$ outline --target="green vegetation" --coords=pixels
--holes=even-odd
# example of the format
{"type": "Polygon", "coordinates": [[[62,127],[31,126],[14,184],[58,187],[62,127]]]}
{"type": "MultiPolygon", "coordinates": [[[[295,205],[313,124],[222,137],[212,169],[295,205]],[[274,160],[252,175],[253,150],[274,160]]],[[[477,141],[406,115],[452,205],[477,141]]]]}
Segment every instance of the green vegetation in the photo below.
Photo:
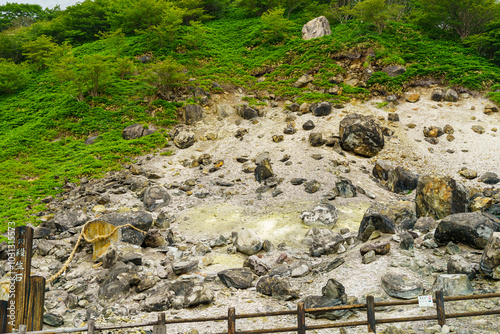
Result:
{"type": "MultiPolygon", "coordinates": [[[[370,0],[305,1],[301,0],[139,0],[85,0],[64,10],[10,4],[0,7],[0,167],[4,171],[0,177],[0,216],[3,221],[12,220],[18,224],[35,223],[45,208],[40,199],[59,194],[67,182],[75,182],[82,176],[98,176],[132,162],[137,155],[153,152],[166,156],[172,153],[167,147],[167,128],[177,121],[177,109],[186,103],[197,103],[197,97],[181,102],[178,97],[189,92],[188,86],[212,93],[221,93],[221,88],[214,88],[214,81],[226,87],[241,87],[258,96],[277,95],[300,103],[326,101],[341,103],[353,98],[366,100],[372,91],[401,92],[414,81],[435,78],[452,87],[461,87],[488,92],[492,101],[500,103],[500,68],[500,5],[493,0],[476,1],[474,6],[466,6],[470,1],[453,1],[464,5],[470,15],[483,15],[479,26],[467,28],[446,1],[370,0]],[[354,55],[360,53],[368,56],[358,65],[363,70],[398,64],[407,67],[405,74],[392,78],[380,71],[374,73],[364,87],[332,83],[330,79],[338,74],[346,75],[344,67],[340,66],[338,55],[354,55]],[[306,41],[301,38],[302,24],[326,12],[331,23],[332,35],[306,41]],[[146,137],[127,141],[122,138],[122,129],[133,123],[157,126],[161,131],[146,137]],[[293,83],[306,72],[314,76],[313,88],[293,88],[293,83]],[[94,144],[86,145],[84,140],[95,136],[94,144]]],[[[245,101],[254,106],[263,105],[263,101],[255,97],[247,97],[245,101]]]]}

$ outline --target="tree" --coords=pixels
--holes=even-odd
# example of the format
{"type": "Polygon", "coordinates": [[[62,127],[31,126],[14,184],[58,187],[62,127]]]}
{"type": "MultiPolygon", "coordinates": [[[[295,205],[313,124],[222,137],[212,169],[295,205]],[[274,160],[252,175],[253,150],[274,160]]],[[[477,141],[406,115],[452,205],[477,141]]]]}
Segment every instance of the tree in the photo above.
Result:
{"type": "Polygon", "coordinates": [[[172,42],[181,25],[186,14],[186,10],[178,7],[170,3],[164,10],[163,13],[161,22],[159,24],[151,26],[146,30],[141,32],[142,34],[146,34],[152,43],[157,43],[160,48],[164,46],[166,41],[172,42]]]}
{"type": "Polygon", "coordinates": [[[381,34],[387,23],[390,19],[395,19],[398,15],[403,9],[403,5],[393,5],[389,6],[384,0],[365,0],[356,4],[351,10],[346,12],[356,17],[361,20],[375,25],[379,34],[381,34]]]}
{"type": "Polygon", "coordinates": [[[261,16],[265,12],[270,9],[279,5],[281,0],[235,0],[232,5],[236,8],[243,12],[247,16],[261,16]]]}
{"type": "Polygon", "coordinates": [[[331,2],[329,9],[330,14],[335,20],[342,24],[344,24],[353,19],[353,15],[350,14],[350,12],[354,6],[362,0],[335,0],[331,2]]]}
{"type": "Polygon", "coordinates": [[[115,49],[116,53],[116,58],[120,58],[120,52],[124,45],[123,46],[125,39],[125,35],[122,30],[121,28],[116,29],[116,30],[108,32],[99,32],[98,36],[113,48],[115,49]]]}
{"type": "Polygon", "coordinates": [[[420,12],[419,23],[424,25],[446,30],[451,30],[463,40],[472,35],[483,32],[488,23],[500,18],[500,4],[495,0],[420,0],[422,8],[420,12]]]}
{"type": "Polygon", "coordinates": [[[10,60],[0,59],[0,94],[11,94],[25,87],[29,81],[29,76],[27,68],[23,64],[19,65],[10,60]]]}
{"type": "Polygon", "coordinates": [[[274,38],[279,38],[284,36],[284,34],[288,29],[290,25],[290,21],[283,17],[286,8],[278,7],[276,8],[270,9],[264,13],[261,17],[261,21],[265,28],[267,30],[271,32],[274,38]]]}
{"type": "Polygon", "coordinates": [[[150,27],[161,24],[163,11],[170,5],[169,2],[161,0],[112,0],[107,14],[111,29],[115,30],[121,28],[125,34],[131,34],[135,32],[140,33],[147,30],[150,27]]]}
{"type": "Polygon", "coordinates": [[[45,35],[42,35],[34,40],[26,42],[21,46],[25,52],[23,53],[35,66],[36,70],[41,70],[46,68],[51,62],[55,61],[62,56],[67,52],[68,47],[67,43],[60,46],[53,42],[52,38],[45,35]]]}
{"type": "Polygon", "coordinates": [[[486,25],[483,32],[480,34],[473,35],[469,37],[464,41],[467,46],[471,46],[477,50],[478,54],[491,60],[497,65],[500,66],[500,20],[497,20],[486,25]]]}
{"type": "Polygon", "coordinates": [[[165,99],[169,99],[168,98],[169,93],[181,83],[185,80],[186,76],[183,72],[184,71],[184,67],[178,63],[170,56],[162,61],[152,65],[144,74],[143,76],[146,82],[157,89],[158,94],[165,99]]]}
{"type": "Polygon", "coordinates": [[[7,29],[11,27],[16,27],[29,26],[39,18],[44,16],[44,11],[40,5],[25,4],[11,3],[7,3],[0,6],[0,31],[7,29]]]}
{"type": "Polygon", "coordinates": [[[208,30],[201,22],[197,21],[190,21],[190,26],[186,27],[186,33],[183,37],[186,47],[191,48],[198,49],[200,45],[206,37],[208,30]]]}

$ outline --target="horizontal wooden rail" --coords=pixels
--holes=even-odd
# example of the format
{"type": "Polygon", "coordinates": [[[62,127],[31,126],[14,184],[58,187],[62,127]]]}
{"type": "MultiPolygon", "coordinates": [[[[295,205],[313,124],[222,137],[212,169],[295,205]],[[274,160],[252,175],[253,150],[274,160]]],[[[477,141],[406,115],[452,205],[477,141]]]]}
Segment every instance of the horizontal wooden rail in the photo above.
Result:
{"type": "Polygon", "coordinates": [[[343,327],[368,326],[368,331],[375,333],[377,324],[438,320],[438,324],[444,324],[446,319],[466,317],[496,315],[500,314],[500,309],[460,313],[445,313],[444,302],[481,299],[500,298],[500,293],[495,293],[476,295],[444,297],[440,290],[436,294],[436,314],[410,317],[390,318],[375,319],[375,307],[413,305],[418,304],[418,300],[382,302],[375,303],[373,297],[367,295],[367,303],[318,308],[305,309],[304,303],[299,303],[296,310],[279,311],[243,314],[236,314],[234,307],[228,309],[228,314],[224,316],[183,319],[165,319],[164,313],[158,313],[158,320],[140,323],[97,326],[91,319],[87,326],[79,328],[68,328],[25,332],[28,334],[54,334],[84,332],[93,334],[97,331],[154,326],[154,333],[166,333],[166,325],[173,324],[206,322],[227,321],[229,330],[218,334],[253,334],[295,332],[303,334],[308,330],[327,329],[343,327]],[[368,319],[359,321],[336,322],[306,326],[305,321],[305,313],[336,311],[354,309],[366,309],[368,319]],[[288,327],[242,331],[236,331],[236,320],[272,316],[290,316],[294,314],[297,318],[297,327],[288,327]]]}

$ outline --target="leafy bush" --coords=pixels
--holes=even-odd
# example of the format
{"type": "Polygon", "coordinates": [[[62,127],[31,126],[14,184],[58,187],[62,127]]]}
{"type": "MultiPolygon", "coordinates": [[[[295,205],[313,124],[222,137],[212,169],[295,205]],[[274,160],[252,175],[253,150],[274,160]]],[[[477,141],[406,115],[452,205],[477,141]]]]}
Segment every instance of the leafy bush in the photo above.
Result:
{"type": "Polygon", "coordinates": [[[29,73],[24,65],[17,65],[12,61],[4,59],[0,59],[0,94],[11,94],[20,90],[24,88],[28,83],[30,79],[29,73]]]}

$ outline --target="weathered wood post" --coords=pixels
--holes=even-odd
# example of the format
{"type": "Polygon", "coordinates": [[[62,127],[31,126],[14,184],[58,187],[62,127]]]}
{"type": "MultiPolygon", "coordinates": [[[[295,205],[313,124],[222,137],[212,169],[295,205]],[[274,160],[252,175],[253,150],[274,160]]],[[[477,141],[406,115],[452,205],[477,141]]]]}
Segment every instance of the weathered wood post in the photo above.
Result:
{"type": "Polygon", "coordinates": [[[298,334],[304,334],[306,333],[305,316],[305,306],[304,302],[299,302],[297,305],[297,314],[298,334]]]}
{"type": "Polygon", "coordinates": [[[372,296],[368,296],[366,297],[367,307],[367,316],[368,328],[368,332],[372,333],[376,333],[376,327],[375,312],[374,297],[372,296]]]}
{"type": "Polygon", "coordinates": [[[6,332],[7,322],[7,314],[8,310],[7,309],[8,305],[8,301],[0,300],[0,333],[4,333],[6,332]]]}
{"type": "Polygon", "coordinates": [[[236,329],[235,324],[236,316],[235,312],[235,308],[229,308],[228,311],[228,334],[235,334],[236,329]]]}
{"type": "Polygon", "coordinates": [[[158,324],[153,326],[153,334],[166,334],[166,320],[165,313],[159,313],[158,316],[158,324]]]}
{"type": "Polygon", "coordinates": [[[436,300],[436,309],[437,313],[438,323],[441,326],[445,325],[446,321],[445,307],[444,302],[444,296],[442,291],[438,290],[435,294],[436,300]]]}

